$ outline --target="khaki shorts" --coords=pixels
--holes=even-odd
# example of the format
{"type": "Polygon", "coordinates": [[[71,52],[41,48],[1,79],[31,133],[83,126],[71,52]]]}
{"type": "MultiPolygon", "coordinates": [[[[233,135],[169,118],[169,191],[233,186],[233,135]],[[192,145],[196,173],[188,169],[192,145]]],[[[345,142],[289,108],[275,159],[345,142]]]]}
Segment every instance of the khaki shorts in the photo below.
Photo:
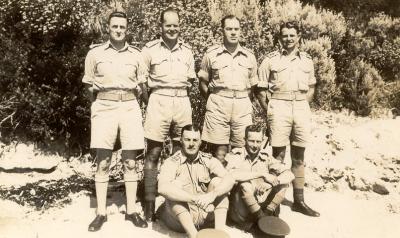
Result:
{"type": "Polygon", "coordinates": [[[271,145],[274,147],[279,147],[286,146],[290,144],[301,147],[305,147],[310,140],[311,124],[311,113],[309,105],[306,100],[298,101],[292,101],[271,99],[268,104],[267,119],[271,135],[271,145]]]}
{"type": "Polygon", "coordinates": [[[245,127],[252,124],[252,104],[249,98],[232,98],[211,94],[208,99],[206,107],[206,111],[203,128],[202,140],[215,144],[230,144],[236,147],[240,147],[244,146],[245,127]]]}
{"type": "Polygon", "coordinates": [[[163,142],[170,131],[170,127],[172,126],[172,133],[171,138],[175,140],[179,140],[181,132],[182,127],[189,124],[192,124],[192,111],[190,102],[189,97],[185,96],[181,97],[177,96],[169,96],[152,93],[150,97],[149,102],[147,107],[145,123],[144,122],[145,137],[154,141],[163,142]]]}
{"type": "Polygon", "coordinates": [[[144,148],[144,135],[142,123],[142,116],[140,108],[137,101],[133,100],[121,102],[116,101],[102,100],[98,99],[91,104],[91,148],[113,149],[117,136],[119,130],[120,135],[121,147],[124,150],[139,150],[144,148]]]}

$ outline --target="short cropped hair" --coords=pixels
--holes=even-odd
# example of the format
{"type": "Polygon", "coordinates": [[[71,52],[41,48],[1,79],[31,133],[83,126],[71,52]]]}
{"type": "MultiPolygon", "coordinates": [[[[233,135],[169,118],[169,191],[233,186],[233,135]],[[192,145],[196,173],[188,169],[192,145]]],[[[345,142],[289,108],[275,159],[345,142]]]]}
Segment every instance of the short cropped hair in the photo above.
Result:
{"type": "Polygon", "coordinates": [[[200,129],[196,126],[191,124],[187,124],[189,125],[185,125],[182,129],[181,132],[181,136],[183,135],[184,131],[187,131],[200,132],[200,129]]]}
{"type": "Polygon", "coordinates": [[[161,12],[160,17],[160,23],[161,25],[164,21],[164,18],[165,14],[169,12],[174,13],[176,13],[177,14],[179,19],[180,19],[179,11],[175,8],[171,7],[169,7],[167,8],[161,12]]]}
{"type": "Polygon", "coordinates": [[[231,15],[228,15],[222,18],[221,21],[221,27],[224,28],[225,26],[226,20],[229,19],[236,19],[239,23],[240,25],[240,19],[234,15],[230,14],[231,15]]]}
{"type": "Polygon", "coordinates": [[[297,34],[301,33],[301,29],[299,23],[296,21],[288,21],[290,22],[285,22],[280,25],[280,30],[279,32],[281,36],[282,32],[282,29],[285,28],[292,28],[296,30],[297,34]]]}
{"type": "Polygon", "coordinates": [[[264,137],[265,133],[265,128],[261,126],[257,125],[253,125],[255,124],[251,125],[250,125],[245,128],[245,138],[248,138],[248,133],[251,132],[258,132],[263,134],[264,137]]]}
{"type": "Polygon", "coordinates": [[[113,12],[109,15],[108,22],[109,25],[111,18],[116,17],[124,18],[127,19],[127,16],[125,12],[117,11],[113,12]]]}

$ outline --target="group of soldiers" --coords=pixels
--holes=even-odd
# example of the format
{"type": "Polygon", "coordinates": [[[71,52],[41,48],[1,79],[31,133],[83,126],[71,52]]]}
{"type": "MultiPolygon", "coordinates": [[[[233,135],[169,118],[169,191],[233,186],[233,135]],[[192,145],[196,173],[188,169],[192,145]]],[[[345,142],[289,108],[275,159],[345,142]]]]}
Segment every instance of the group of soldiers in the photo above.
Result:
{"type": "Polygon", "coordinates": [[[91,148],[96,149],[97,165],[95,180],[97,203],[96,218],[89,224],[89,231],[98,231],[107,220],[106,201],[112,151],[118,134],[121,143],[126,193],[126,209],[125,220],[131,221],[135,226],[144,228],[158,216],[171,230],[186,232],[190,238],[195,237],[200,228],[213,226],[217,229],[225,229],[227,217],[247,230],[262,216],[279,216],[279,204],[283,201],[287,187],[292,181],[294,199],[292,210],[311,216],[320,216],[304,202],[304,151],[310,136],[310,109],[308,103],[313,96],[315,81],[313,63],[309,55],[298,50],[300,30],[296,23],[288,22],[281,25],[279,35],[281,49],[268,54],[259,67],[252,51],[240,45],[241,27],[239,18],[229,14],[221,20],[223,42],[208,49],[204,55],[199,72],[195,72],[195,63],[191,47],[180,39],[180,25],[179,12],[173,8],[166,8],[160,15],[161,38],[148,42],[141,51],[126,42],[128,19],[124,12],[113,12],[108,19],[109,41],[93,46],[87,55],[83,80],[92,98],[91,113],[91,148]],[[200,92],[207,100],[205,118],[202,130],[192,125],[192,111],[188,94],[189,88],[198,78],[200,92]],[[252,100],[256,97],[265,112],[272,146],[272,157],[263,150],[266,129],[252,124],[252,100]],[[145,148],[146,138],[146,153],[144,165],[144,218],[140,216],[140,211],[135,205],[139,177],[135,166],[139,151],[145,148]],[[173,147],[172,156],[165,160],[158,172],[158,164],[164,141],[168,135],[172,139],[173,147]],[[292,161],[291,170],[287,169],[283,163],[288,144],[292,161]],[[155,212],[155,200],[158,193],[165,197],[165,202],[155,212]],[[145,121],[143,127],[139,98],[147,105],[145,121]]]}

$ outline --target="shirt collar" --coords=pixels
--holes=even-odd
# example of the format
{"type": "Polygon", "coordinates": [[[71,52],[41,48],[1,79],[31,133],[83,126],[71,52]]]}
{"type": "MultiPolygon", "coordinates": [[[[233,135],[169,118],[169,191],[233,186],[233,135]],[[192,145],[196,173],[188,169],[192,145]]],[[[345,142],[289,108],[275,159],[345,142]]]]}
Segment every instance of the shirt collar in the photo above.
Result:
{"type": "Polygon", "coordinates": [[[179,38],[178,37],[177,44],[171,49],[170,49],[163,39],[164,38],[160,37],[160,44],[166,48],[172,51],[173,51],[181,47],[181,45],[185,42],[179,38]]]}
{"type": "Polygon", "coordinates": [[[250,161],[253,162],[257,161],[259,159],[263,161],[265,161],[265,159],[262,155],[261,157],[261,150],[259,151],[257,155],[253,161],[250,160],[250,157],[245,147],[243,147],[243,152],[245,156],[245,159],[250,161]]]}
{"type": "Polygon", "coordinates": [[[115,48],[112,44],[110,40],[108,40],[105,45],[106,46],[105,50],[106,49],[110,48],[115,50],[119,52],[121,52],[127,50],[129,46],[129,45],[126,41],[123,48],[119,50],[115,49],[115,48]]]}
{"type": "MultiPolygon", "coordinates": [[[[179,151],[180,155],[179,153],[181,160],[180,158],[180,163],[183,164],[186,162],[187,158],[182,152],[183,151],[179,151]]],[[[194,162],[199,161],[201,161],[201,155],[200,151],[199,151],[196,158],[192,161],[194,162]]]]}
{"type": "MultiPolygon", "coordinates": [[[[287,50],[286,50],[283,48],[281,48],[280,51],[281,55],[286,56],[287,54],[287,50]]],[[[295,55],[299,57],[300,59],[301,55],[299,49],[295,49],[295,55]]]]}
{"type": "MultiPolygon", "coordinates": [[[[240,53],[241,53],[247,56],[247,53],[243,47],[239,44],[238,45],[238,46],[236,50],[232,55],[234,56],[240,53]]],[[[230,54],[231,54],[227,49],[224,44],[220,44],[222,45],[218,48],[217,54],[221,54],[225,52],[229,53],[230,54]]]]}

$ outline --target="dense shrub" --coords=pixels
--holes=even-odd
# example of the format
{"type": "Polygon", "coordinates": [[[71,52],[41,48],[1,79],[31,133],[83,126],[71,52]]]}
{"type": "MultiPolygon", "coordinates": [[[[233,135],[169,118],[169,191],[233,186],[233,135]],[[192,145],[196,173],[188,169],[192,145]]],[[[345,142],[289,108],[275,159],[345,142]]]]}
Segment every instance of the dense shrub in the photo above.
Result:
{"type": "MultiPolygon", "coordinates": [[[[31,139],[49,144],[53,141],[61,141],[68,147],[79,145],[87,147],[89,140],[89,103],[81,83],[84,59],[90,44],[107,40],[106,23],[108,14],[116,9],[127,11],[131,23],[128,31],[130,43],[141,47],[147,42],[159,37],[159,16],[161,11],[170,5],[180,9],[182,38],[193,47],[197,71],[201,59],[206,49],[210,46],[221,42],[220,19],[227,14],[235,14],[242,19],[243,36],[241,44],[253,50],[260,64],[267,53],[277,48],[276,35],[281,22],[289,20],[299,20],[303,29],[301,48],[313,57],[317,81],[314,107],[326,109],[348,107],[366,116],[377,104],[381,103],[385,93],[389,93],[386,86],[382,87],[382,81],[391,83],[399,80],[399,70],[400,29],[399,19],[382,14],[372,15],[370,19],[357,22],[357,17],[345,20],[346,12],[342,14],[319,8],[304,3],[316,3],[322,7],[328,1],[271,0],[267,1],[251,0],[246,1],[228,0],[171,0],[167,1],[149,0],[144,1],[132,0],[128,1],[116,0],[45,0],[41,1],[27,0],[6,0],[0,2],[0,52],[3,56],[0,61],[0,129],[3,134],[7,132],[26,135],[31,139]]],[[[195,124],[202,125],[205,101],[199,96],[197,81],[191,90],[190,96],[193,108],[193,117],[195,124]]],[[[257,123],[263,123],[264,116],[256,102],[254,106],[257,123]]],[[[389,105],[398,105],[399,100],[396,96],[385,102],[389,105]]]]}

